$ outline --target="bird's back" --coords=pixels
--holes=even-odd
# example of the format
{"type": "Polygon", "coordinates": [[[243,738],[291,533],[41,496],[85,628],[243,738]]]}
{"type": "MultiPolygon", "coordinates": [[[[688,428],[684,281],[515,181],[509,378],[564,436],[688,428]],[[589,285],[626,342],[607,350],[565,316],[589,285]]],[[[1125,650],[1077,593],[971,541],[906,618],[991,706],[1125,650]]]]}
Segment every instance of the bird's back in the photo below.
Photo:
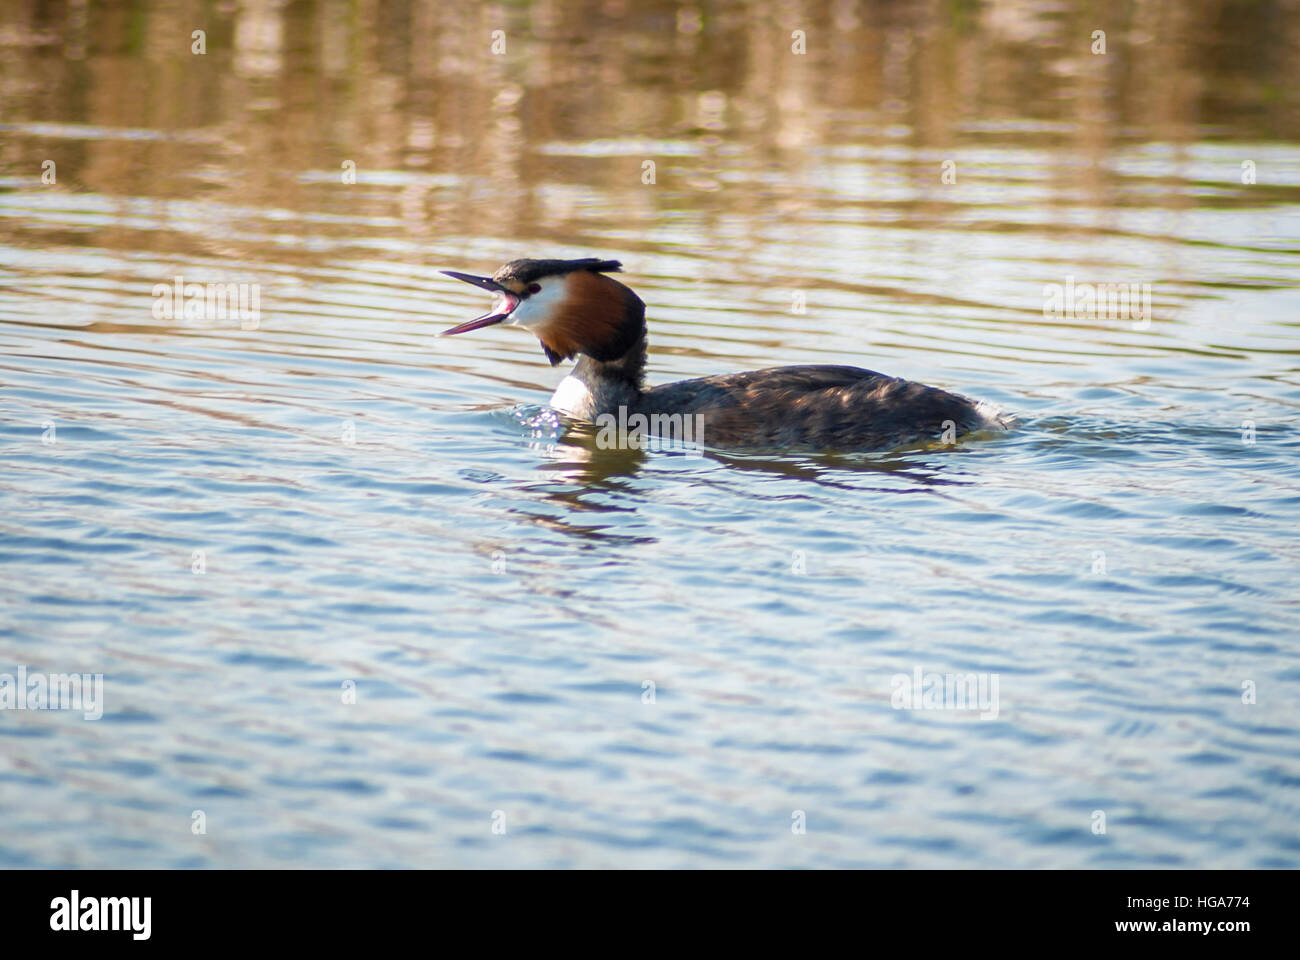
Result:
{"type": "Polygon", "coordinates": [[[642,395],[638,410],[648,415],[681,414],[702,416],[705,445],[736,448],[807,449],[852,451],[879,450],[929,442],[982,429],[1003,429],[1008,424],[981,404],[940,389],[855,367],[828,365],[803,365],[774,368],[676,382],[649,389],[642,395]]]}

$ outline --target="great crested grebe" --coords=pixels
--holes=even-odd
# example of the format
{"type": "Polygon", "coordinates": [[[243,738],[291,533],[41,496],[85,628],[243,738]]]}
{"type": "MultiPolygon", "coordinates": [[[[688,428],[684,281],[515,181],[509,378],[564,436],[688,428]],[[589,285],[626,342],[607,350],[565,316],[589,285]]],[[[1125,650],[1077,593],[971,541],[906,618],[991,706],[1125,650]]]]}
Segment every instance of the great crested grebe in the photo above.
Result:
{"type": "Polygon", "coordinates": [[[622,269],[619,261],[588,258],[567,260],[518,259],[505,264],[490,278],[449,271],[444,274],[497,293],[498,299],[489,313],[444,331],[447,336],[506,322],[534,332],[552,366],[577,356],[575,368],[561,381],[550,402],[553,409],[574,419],[594,422],[605,416],[624,418],[638,414],[652,422],[664,415],[693,416],[703,427],[703,443],[722,448],[866,451],[945,441],[979,430],[1005,430],[1011,423],[988,405],[936,388],[848,365],[796,365],[687,380],[646,388],[644,384],[647,344],[644,302],[630,289],[606,274],[622,269]]]}

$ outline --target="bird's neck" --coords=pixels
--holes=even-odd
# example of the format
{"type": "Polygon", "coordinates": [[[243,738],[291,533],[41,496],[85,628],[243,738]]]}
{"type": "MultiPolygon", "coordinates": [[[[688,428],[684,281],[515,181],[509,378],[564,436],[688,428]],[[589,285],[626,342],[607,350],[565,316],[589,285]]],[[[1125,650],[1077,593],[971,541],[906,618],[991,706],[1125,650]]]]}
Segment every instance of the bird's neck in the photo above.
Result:
{"type": "Polygon", "coordinates": [[[552,400],[552,405],[563,412],[579,419],[593,420],[603,414],[617,414],[620,406],[625,407],[629,413],[636,409],[642,394],[647,352],[647,340],[644,332],[622,356],[609,360],[598,360],[581,352],[573,369],[561,384],[552,400]]]}

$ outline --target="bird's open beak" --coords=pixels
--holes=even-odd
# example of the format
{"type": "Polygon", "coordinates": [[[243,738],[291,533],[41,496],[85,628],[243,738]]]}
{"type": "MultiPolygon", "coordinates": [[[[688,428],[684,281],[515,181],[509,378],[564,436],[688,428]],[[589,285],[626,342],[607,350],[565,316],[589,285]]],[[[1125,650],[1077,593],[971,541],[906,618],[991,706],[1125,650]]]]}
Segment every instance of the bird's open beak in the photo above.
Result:
{"type": "Polygon", "coordinates": [[[454,278],[498,293],[499,299],[488,313],[441,332],[443,336],[458,334],[500,323],[507,319],[520,301],[518,297],[490,278],[451,271],[440,271],[454,278]]]}

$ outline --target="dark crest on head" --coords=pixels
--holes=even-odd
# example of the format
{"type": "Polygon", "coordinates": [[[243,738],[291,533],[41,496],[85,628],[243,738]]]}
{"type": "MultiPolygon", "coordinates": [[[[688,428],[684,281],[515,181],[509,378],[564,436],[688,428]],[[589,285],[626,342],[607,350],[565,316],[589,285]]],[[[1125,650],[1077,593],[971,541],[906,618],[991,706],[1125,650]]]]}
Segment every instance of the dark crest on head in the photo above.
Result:
{"type": "Polygon", "coordinates": [[[592,258],[581,258],[569,260],[549,259],[518,259],[505,264],[497,270],[492,278],[501,284],[512,280],[525,285],[546,277],[566,274],[581,270],[603,273],[621,271],[621,261],[592,258]]]}

